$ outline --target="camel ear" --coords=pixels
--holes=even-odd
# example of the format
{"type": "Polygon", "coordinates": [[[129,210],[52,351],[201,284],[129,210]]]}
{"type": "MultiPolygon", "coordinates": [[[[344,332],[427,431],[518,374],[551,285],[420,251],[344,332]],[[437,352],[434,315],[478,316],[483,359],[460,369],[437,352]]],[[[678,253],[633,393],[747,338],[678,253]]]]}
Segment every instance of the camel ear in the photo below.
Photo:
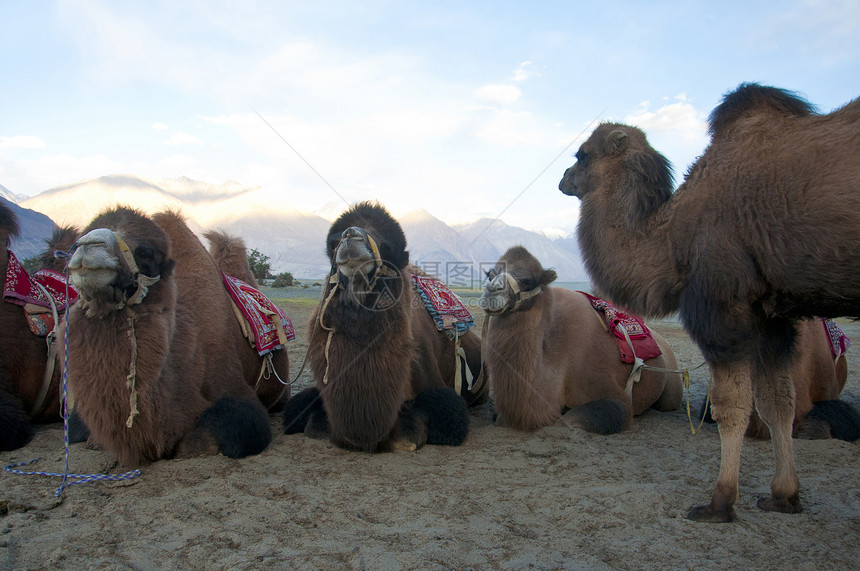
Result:
{"type": "Polygon", "coordinates": [[[540,283],[543,285],[548,285],[553,282],[557,279],[557,272],[551,269],[547,270],[543,270],[540,277],[540,283]]]}
{"type": "Polygon", "coordinates": [[[627,133],[621,130],[613,130],[607,137],[604,144],[606,155],[611,156],[617,154],[624,150],[627,144],[627,133]]]}

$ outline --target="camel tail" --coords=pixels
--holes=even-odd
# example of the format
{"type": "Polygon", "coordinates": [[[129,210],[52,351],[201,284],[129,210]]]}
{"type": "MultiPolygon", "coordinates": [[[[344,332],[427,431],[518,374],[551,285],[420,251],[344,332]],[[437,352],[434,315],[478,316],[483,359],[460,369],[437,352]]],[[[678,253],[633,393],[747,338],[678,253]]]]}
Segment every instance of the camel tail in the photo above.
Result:
{"type": "Polygon", "coordinates": [[[827,400],[814,403],[813,409],[804,417],[804,421],[811,420],[820,421],[829,425],[831,437],[851,442],[860,439],[860,412],[853,406],[845,401],[837,400],[827,400]]]}
{"type": "Polygon", "coordinates": [[[572,408],[563,415],[561,423],[568,426],[580,428],[588,432],[603,434],[614,434],[622,431],[627,428],[630,422],[631,412],[629,406],[620,400],[603,399],[589,402],[579,406],[572,408]]]}

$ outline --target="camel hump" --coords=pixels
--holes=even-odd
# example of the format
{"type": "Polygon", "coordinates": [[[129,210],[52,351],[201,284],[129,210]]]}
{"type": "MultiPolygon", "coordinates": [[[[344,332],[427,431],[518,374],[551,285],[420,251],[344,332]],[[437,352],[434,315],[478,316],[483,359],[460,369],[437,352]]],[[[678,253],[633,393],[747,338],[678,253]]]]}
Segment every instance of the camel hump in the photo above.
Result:
{"type": "Polygon", "coordinates": [[[250,268],[247,255],[247,248],[243,239],[221,230],[209,230],[202,235],[209,243],[209,252],[212,256],[219,270],[225,274],[238,278],[258,290],[259,286],[250,268]]]}
{"type": "Polygon", "coordinates": [[[709,117],[709,132],[712,137],[721,133],[734,122],[751,111],[768,109],[783,115],[804,117],[818,112],[814,106],[794,92],[784,89],[752,83],[742,83],[737,89],[725,95],[721,104],[712,111],[709,117]]]}
{"type": "Polygon", "coordinates": [[[18,235],[20,231],[19,223],[16,215],[12,209],[3,201],[0,201],[0,233],[5,233],[5,244],[8,248],[10,238],[18,235]]]}

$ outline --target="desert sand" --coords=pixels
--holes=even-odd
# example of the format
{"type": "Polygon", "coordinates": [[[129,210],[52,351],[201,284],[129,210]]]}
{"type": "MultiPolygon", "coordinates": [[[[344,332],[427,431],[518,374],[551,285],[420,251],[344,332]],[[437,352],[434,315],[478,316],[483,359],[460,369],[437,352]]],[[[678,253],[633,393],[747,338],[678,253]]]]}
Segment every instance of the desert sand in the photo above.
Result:
{"type": "MultiPolygon", "coordinates": [[[[136,479],[71,486],[55,499],[59,478],[0,473],[0,569],[245,569],[268,568],[329,569],[860,569],[860,445],[836,440],[794,442],[804,513],[791,515],[762,512],[755,506],[756,498],[768,494],[774,463],[769,441],[745,440],[736,523],[716,525],[690,522],[683,515],[693,505],[707,502],[719,468],[719,435],[712,424],[693,436],[685,408],[671,413],[646,412],[623,434],[602,436],[554,426],[529,433],[493,426],[485,405],[472,411],[469,437],[461,447],[425,446],[417,451],[373,455],[342,450],[325,441],[281,433],[279,414],[270,416],[275,439],[264,453],[237,461],[220,456],[160,461],[145,467],[136,479]]],[[[62,473],[64,464],[62,423],[41,426],[31,445],[0,455],[2,465],[42,458],[29,469],[62,473]]],[[[288,346],[294,375],[306,350],[304,326],[315,299],[300,296],[279,300],[296,325],[298,338],[288,346]]],[[[70,447],[70,471],[76,473],[120,473],[110,453],[75,444],[70,447]]],[[[701,354],[674,320],[649,322],[672,343],[680,365],[691,369],[701,362],[701,354]]],[[[853,357],[860,342],[860,324],[838,321],[856,345],[849,352],[849,380],[842,399],[860,406],[860,359],[853,357]]],[[[695,415],[707,390],[707,368],[692,371],[691,398],[695,415]]],[[[306,371],[293,386],[294,393],[312,383],[306,371]]]]}

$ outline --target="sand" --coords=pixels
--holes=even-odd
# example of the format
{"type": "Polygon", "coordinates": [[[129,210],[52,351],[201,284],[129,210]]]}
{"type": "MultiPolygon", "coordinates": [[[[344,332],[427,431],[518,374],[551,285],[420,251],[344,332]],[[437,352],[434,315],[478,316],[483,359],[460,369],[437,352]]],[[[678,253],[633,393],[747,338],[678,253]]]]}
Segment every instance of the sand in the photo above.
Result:
{"type": "MultiPolygon", "coordinates": [[[[600,436],[555,426],[528,433],[493,426],[484,407],[472,411],[470,434],[461,447],[426,446],[414,453],[367,454],[340,450],[327,442],[281,433],[279,415],[271,415],[274,440],[262,454],[236,461],[220,456],[155,462],[133,480],[90,483],[67,488],[60,500],[53,495],[60,479],[0,473],[0,569],[245,569],[268,568],[329,569],[788,569],[860,569],[860,444],[838,441],[794,441],[804,513],[789,515],[763,512],[754,506],[757,498],[768,494],[774,465],[769,441],[745,440],[736,523],[716,525],[690,522],[683,515],[693,505],[707,502],[719,468],[719,436],[711,424],[693,436],[685,409],[670,413],[646,412],[622,435],[600,436]]],[[[33,469],[63,472],[62,423],[42,426],[31,444],[19,451],[0,453],[2,465],[42,457],[33,469]]],[[[77,473],[119,472],[113,455],[75,443],[70,449],[70,470],[77,473]]],[[[670,341],[682,366],[693,368],[702,361],[698,351],[675,321],[655,321],[650,324],[670,341]]],[[[289,348],[293,370],[297,372],[305,350],[304,324],[313,301],[300,299],[280,300],[297,326],[298,338],[289,348]]],[[[842,398],[860,406],[860,372],[849,350],[849,381],[842,398]]],[[[692,399],[696,410],[708,387],[705,367],[692,373],[692,399]]],[[[860,345],[860,324],[839,322],[860,345]]],[[[311,383],[306,372],[296,384],[296,391],[311,383]]]]}

